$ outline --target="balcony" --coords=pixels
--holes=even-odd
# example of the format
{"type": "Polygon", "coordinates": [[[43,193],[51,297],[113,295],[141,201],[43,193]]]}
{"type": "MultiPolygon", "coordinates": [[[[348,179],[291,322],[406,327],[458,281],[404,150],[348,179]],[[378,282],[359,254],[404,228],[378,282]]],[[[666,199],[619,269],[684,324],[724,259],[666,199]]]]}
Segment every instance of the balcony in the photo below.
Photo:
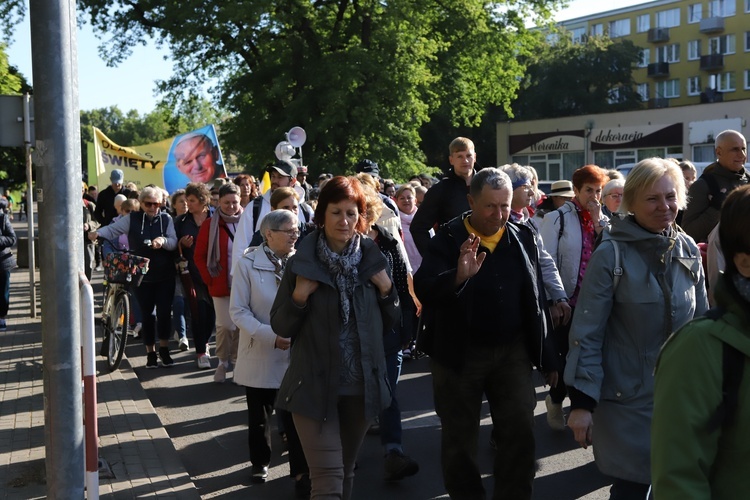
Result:
{"type": "Polygon", "coordinates": [[[656,63],[650,63],[647,68],[647,73],[648,77],[656,78],[661,77],[665,77],[669,76],[669,63],[665,62],[658,62],[656,63]]]}
{"type": "Polygon", "coordinates": [[[714,71],[722,69],[724,67],[722,54],[712,54],[710,55],[701,56],[700,61],[700,69],[703,71],[714,71]]]}
{"type": "Polygon", "coordinates": [[[722,92],[712,88],[706,88],[700,95],[700,103],[712,103],[723,102],[723,94],[722,92]]]}
{"type": "Polygon", "coordinates": [[[700,32],[704,34],[709,34],[723,32],[724,30],[724,17],[711,17],[709,18],[705,18],[700,20],[700,32]]]}
{"type": "Polygon", "coordinates": [[[656,109],[665,108],[669,107],[669,99],[661,97],[649,99],[648,104],[648,109],[656,109]]]}
{"type": "Polygon", "coordinates": [[[652,28],[648,30],[647,40],[651,43],[656,43],[665,42],[669,41],[669,28],[652,28]]]}

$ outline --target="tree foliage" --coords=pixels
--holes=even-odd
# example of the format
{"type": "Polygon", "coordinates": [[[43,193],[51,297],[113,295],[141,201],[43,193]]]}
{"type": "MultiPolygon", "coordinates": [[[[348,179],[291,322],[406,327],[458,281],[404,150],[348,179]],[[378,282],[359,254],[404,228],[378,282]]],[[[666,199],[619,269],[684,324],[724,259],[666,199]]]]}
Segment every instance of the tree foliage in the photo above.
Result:
{"type": "Polygon", "coordinates": [[[26,8],[24,0],[0,0],[0,41],[8,41],[12,40],[13,32],[14,27],[22,20],[26,12],[26,8]]]}
{"type": "Polygon", "coordinates": [[[309,135],[303,156],[313,171],[346,172],[360,157],[369,156],[383,166],[384,175],[403,178],[423,167],[425,158],[420,149],[420,128],[438,113],[454,126],[477,126],[490,104],[509,110],[524,69],[520,57],[530,55],[536,40],[525,27],[527,20],[545,21],[561,0],[509,0],[495,3],[478,0],[395,0],[386,3],[373,0],[181,0],[79,0],[79,5],[99,32],[108,39],[101,51],[114,64],[128,56],[131,47],[149,36],[168,46],[176,63],[173,76],[159,85],[172,106],[209,87],[218,104],[232,115],[222,125],[222,139],[248,165],[262,165],[273,159],[273,148],[293,125],[303,126],[309,135]]]}
{"type": "Polygon", "coordinates": [[[639,109],[642,105],[641,98],[636,91],[632,73],[640,59],[641,49],[628,40],[615,42],[607,37],[590,37],[583,43],[573,43],[569,36],[559,36],[557,43],[543,45],[538,52],[529,58],[528,67],[519,91],[519,98],[513,105],[514,119],[526,120],[639,109]]]}

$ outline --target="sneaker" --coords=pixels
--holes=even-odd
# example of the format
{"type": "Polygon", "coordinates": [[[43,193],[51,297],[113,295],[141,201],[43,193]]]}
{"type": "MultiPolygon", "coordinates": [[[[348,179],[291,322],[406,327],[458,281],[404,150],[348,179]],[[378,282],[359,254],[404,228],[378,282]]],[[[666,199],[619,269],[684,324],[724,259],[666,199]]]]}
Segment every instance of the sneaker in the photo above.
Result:
{"type": "Polygon", "coordinates": [[[104,270],[103,266],[101,264],[95,267],[95,271],[99,272],[103,272],[104,270]]]}
{"type": "Polygon", "coordinates": [[[141,337],[142,323],[138,322],[140,323],[136,323],[135,327],[132,330],[132,334],[135,339],[140,339],[141,337]]]}
{"type": "MultiPolygon", "coordinates": [[[[264,483],[268,476],[268,466],[260,466],[252,465],[252,474],[251,479],[253,483],[264,483]]],[[[223,367],[223,364],[218,365],[223,367]]]]}
{"type": "Polygon", "coordinates": [[[295,484],[294,489],[296,498],[309,498],[311,493],[311,482],[308,474],[303,474],[300,478],[295,480],[295,484]]]}
{"type": "Polygon", "coordinates": [[[0,318],[0,331],[7,331],[7,323],[5,318],[0,318]]]}
{"type": "Polygon", "coordinates": [[[163,367],[170,367],[174,365],[174,361],[171,357],[168,347],[159,347],[159,356],[161,359],[163,367]]]}
{"type": "Polygon", "coordinates": [[[189,348],[189,343],[187,338],[186,337],[182,337],[179,341],[179,350],[183,352],[188,350],[189,348]]]}
{"type": "Polygon", "coordinates": [[[206,354],[199,354],[196,360],[198,369],[202,370],[209,369],[211,368],[210,357],[206,354]]]}
{"type": "Polygon", "coordinates": [[[146,368],[149,369],[153,369],[158,368],[158,360],[156,352],[149,352],[147,353],[147,357],[146,368]]]}
{"type": "Polygon", "coordinates": [[[214,382],[219,383],[224,383],[226,379],[226,367],[223,362],[220,361],[214,374],[214,382]]]}
{"type": "Polygon", "coordinates": [[[411,360],[412,358],[412,352],[410,348],[407,348],[402,350],[402,356],[403,360],[411,360]]]}
{"type": "Polygon", "coordinates": [[[385,481],[397,481],[407,477],[415,475],[419,471],[419,467],[418,463],[398,450],[396,449],[389,451],[385,458],[385,481]]]}
{"type": "Polygon", "coordinates": [[[547,395],[545,399],[545,403],[547,411],[547,416],[546,416],[548,424],[552,429],[560,431],[565,429],[565,419],[562,404],[557,404],[552,401],[550,395],[547,395]]]}

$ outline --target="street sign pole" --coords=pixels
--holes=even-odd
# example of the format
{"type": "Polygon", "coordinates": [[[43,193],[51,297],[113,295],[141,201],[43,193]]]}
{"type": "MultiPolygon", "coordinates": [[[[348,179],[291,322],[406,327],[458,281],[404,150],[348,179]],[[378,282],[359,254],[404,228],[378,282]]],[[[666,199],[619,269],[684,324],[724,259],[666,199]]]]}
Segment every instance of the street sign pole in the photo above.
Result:
{"type": "Polygon", "coordinates": [[[37,303],[35,277],[35,244],[34,221],[33,188],[32,171],[31,140],[30,96],[28,92],[22,96],[23,102],[24,139],[27,185],[26,204],[28,231],[28,254],[31,310],[30,315],[31,318],[37,318],[37,303]]]}

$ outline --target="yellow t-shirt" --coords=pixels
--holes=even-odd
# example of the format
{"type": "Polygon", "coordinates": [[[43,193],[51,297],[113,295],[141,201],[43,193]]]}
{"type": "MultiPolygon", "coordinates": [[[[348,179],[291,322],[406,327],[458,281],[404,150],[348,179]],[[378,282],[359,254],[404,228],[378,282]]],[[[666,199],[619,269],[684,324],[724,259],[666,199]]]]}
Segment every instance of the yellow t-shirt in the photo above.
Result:
{"type": "Polygon", "coordinates": [[[473,228],[469,222],[469,217],[466,217],[464,220],[465,227],[469,233],[472,233],[480,238],[480,244],[486,248],[492,253],[501,239],[503,235],[505,230],[505,225],[496,233],[494,235],[488,236],[480,234],[477,230],[473,228]]]}

